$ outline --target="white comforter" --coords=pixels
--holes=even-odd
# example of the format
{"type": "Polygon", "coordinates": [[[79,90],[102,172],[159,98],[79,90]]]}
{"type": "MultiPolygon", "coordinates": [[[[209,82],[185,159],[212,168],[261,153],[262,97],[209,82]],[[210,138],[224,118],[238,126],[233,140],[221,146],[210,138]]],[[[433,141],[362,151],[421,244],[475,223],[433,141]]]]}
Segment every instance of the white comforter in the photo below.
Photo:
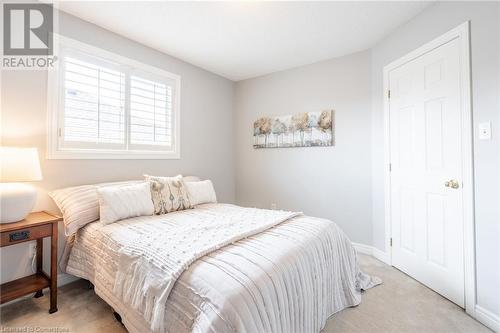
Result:
{"type": "MultiPolygon", "coordinates": [[[[354,250],[350,242],[333,222],[304,216],[291,218],[271,228],[207,254],[190,265],[178,278],[165,302],[163,331],[172,332],[319,332],[324,325],[328,317],[346,307],[358,304],[361,299],[360,290],[368,288],[380,282],[365,275],[359,271],[354,250]]],[[[78,232],[68,263],[67,272],[87,279],[94,283],[96,293],[120,313],[127,328],[132,332],[151,332],[151,323],[144,316],[144,309],[134,307],[120,295],[113,291],[121,281],[116,281],[125,248],[133,248],[137,238],[124,236],[142,230],[153,230],[159,234],[171,229],[171,219],[186,222],[186,214],[224,214],[225,210],[234,212],[238,207],[230,205],[211,204],[198,206],[194,211],[173,213],[161,216],[139,217],[104,226],[94,222],[78,232]]],[[[155,273],[155,279],[162,279],[149,265],[143,265],[146,275],[155,273]]],[[[182,238],[190,235],[175,235],[182,238]]]]}

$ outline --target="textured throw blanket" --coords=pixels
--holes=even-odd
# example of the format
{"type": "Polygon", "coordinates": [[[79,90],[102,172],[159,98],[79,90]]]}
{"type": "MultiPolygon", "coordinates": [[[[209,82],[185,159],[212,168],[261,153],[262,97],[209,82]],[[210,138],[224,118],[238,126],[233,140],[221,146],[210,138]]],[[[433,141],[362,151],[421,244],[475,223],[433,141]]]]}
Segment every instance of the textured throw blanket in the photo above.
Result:
{"type": "Polygon", "coordinates": [[[174,284],[181,274],[196,260],[222,247],[240,240],[262,232],[302,213],[258,209],[233,206],[224,206],[224,208],[208,210],[190,210],[166,214],[162,222],[162,233],[155,232],[156,228],[150,224],[137,224],[130,228],[117,231],[119,238],[128,240],[119,251],[119,258],[118,269],[113,290],[116,296],[142,314],[145,320],[150,323],[152,331],[163,331],[165,323],[165,308],[167,300],[174,284]]]}

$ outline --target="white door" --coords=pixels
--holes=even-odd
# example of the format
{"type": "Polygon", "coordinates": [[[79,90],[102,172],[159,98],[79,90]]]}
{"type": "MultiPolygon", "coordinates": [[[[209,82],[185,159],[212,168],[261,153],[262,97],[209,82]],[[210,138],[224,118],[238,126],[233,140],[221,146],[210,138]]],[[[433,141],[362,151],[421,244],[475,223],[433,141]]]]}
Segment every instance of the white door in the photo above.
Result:
{"type": "Polygon", "coordinates": [[[462,199],[462,147],[460,91],[460,65],[459,40],[455,39],[389,72],[390,97],[389,101],[390,115],[391,191],[392,249],[392,265],[464,308],[464,219],[461,205],[462,199]]]}

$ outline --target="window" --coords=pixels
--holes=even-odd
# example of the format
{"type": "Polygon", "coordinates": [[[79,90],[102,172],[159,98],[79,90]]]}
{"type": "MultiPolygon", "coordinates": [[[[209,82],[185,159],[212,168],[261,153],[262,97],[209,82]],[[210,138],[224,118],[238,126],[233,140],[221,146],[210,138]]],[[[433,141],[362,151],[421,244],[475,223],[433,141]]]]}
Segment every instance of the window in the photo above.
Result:
{"type": "Polygon", "coordinates": [[[136,76],[132,76],[130,80],[130,141],[131,145],[165,146],[170,146],[172,142],[171,131],[172,127],[170,115],[172,111],[172,87],[165,84],[152,81],[136,76]]]}
{"type": "Polygon", "coordinates": [[[49,119],[48,158],[101,158],[105,159],[120,158],[124,159],[135,158],[151,159],[172,158],[179,158],[179,112],[180,76],[69,39],[60,37],[58,68],[49,73],[48,105],[49,119]]]}
{"type": "Polygon", "coordinates": [[[105,66],[99,66],[92,63],[79,60],[67,55],[64,59],[63,106],[63,123],[61,129],[64,134],[61,143],[69,148],[96,147],[106,144],[111,148],[115,145],[117,149],[122,148],[125,142],[125,74],[119,71],[110,69],[105,66]]]}

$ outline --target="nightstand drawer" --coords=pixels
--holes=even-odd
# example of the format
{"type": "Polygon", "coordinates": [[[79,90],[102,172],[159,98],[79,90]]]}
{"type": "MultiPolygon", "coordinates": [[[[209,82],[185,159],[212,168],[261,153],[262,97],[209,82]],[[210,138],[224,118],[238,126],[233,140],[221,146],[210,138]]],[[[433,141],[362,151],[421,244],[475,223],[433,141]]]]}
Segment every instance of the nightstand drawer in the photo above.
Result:
{"type": "Polygon", "coordinates": [[[1,237],[1,247],[38,239],[41,238],[51,236],[52,232],[52,224],[47,224],[43,225],[30,227],[24,229],[7,232],[2,232],[1,237]]]}

